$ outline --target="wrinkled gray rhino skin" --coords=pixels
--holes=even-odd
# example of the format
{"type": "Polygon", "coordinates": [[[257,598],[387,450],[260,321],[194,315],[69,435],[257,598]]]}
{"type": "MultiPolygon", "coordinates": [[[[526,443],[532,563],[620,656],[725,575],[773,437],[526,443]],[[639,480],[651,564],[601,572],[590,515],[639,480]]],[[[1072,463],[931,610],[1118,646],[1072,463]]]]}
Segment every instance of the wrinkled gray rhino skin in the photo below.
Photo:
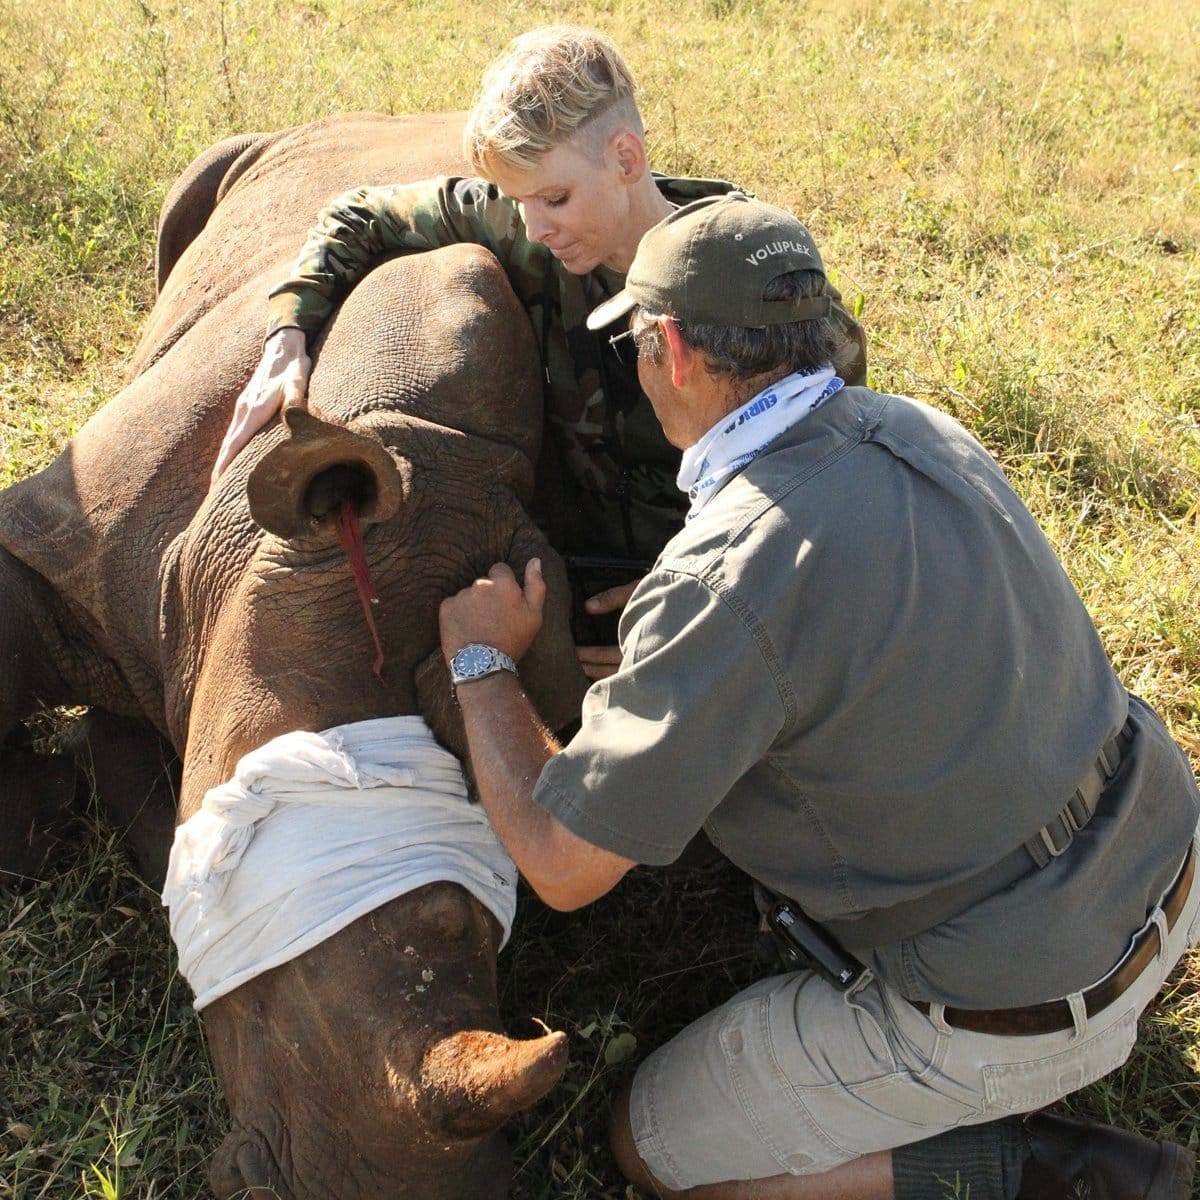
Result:
{"type": "MultiPolygon", "coordinates": [[[[553,722],[575,713],[584,687],[569,641],[562,566],[525,513],[541,438],[541,389],[530,327],[494,258],[472,245],[394,259],[380,266],[350,295],[316,349],[308,418],[260,432],[209,495],[208,474],[236,398],[259,356],[268,289],[285,273],[318,209],[344,188],[454,171],[461,118],[353,115],[219,144],[191,165],[164,204],[157,263],[160,291],[123,392],[96,415],[49,468],[0,494],[0,874],[36,868],[70,781],[20,743],[23,717],[54,703],[93,706],[75,741],[87,744],[101,797],[127,831],[149,877],[161,877],[174,817],[186,818],[245,752],[284,732],[421,711],[448,746],[462,748],[437,643],[438,601],[502,559],[519,571],[533,554],[544,558],[551,586],[547,625],[522,672],[535,699],[553,722]],[[374,650],[329,510],[349,494],[362,516],[386,659],[382,681],[371,673],[374,650]],[[163,806],[171,751],[183,762],[177,814],[163,806]]],[[[499,1197],[507,1191],[507,1153],[498,1126],[553,1086],[566,1064],[563,1034],[518,1043],[501,1035],[495,999],[496,921],[459,887],[439,883],[388,904],[297,960],[244,985],[204,1010],[204,1024],[233,1125],[211,1166],[215,1194],[294,1198],[499,1197]]]]}

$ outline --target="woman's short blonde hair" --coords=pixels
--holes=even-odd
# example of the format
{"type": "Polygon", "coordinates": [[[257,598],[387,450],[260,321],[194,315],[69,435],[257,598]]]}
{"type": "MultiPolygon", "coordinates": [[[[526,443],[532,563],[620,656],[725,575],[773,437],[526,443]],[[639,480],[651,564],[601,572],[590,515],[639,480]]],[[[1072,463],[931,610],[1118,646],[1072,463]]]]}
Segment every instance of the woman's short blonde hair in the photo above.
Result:
{"type": "Polygon", "coordinates": [[[464,132],[464,152],[471,169],[486,176],[489,159],[520,169],[533,169],[547,152],[582,130],[590,134],[587,150],[599,154],[619,123],[643,137],[644,131],[634,98],[637,85],[613,43],[600,33],[577,26],[559,25],[535,30],[515,38],[504,53],[485,70],[479,96],[470,112],[464,132]]]}

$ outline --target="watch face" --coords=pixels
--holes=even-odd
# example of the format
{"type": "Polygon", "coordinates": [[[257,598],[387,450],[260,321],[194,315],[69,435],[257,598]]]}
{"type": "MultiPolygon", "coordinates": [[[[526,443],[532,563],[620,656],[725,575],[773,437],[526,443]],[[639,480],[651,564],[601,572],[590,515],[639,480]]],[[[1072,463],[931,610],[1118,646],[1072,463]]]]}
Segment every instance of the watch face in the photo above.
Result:
{"type": "Polygon", "coordinates": [[[479,644],[471,644],[461,649],[454,657],[453,663],[456,674],[463,678],[470,678],[486,672],[493,664],[493,653],[490,647],[479,644]]]}

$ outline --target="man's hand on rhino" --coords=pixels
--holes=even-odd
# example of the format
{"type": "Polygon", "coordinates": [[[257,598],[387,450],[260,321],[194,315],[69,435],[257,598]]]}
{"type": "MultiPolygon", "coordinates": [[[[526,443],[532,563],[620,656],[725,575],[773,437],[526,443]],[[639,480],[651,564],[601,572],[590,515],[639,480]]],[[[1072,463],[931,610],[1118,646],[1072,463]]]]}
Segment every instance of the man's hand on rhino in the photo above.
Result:
{"type": "MultiPolygon", "coordinates": [[[[585,675],[593,681],[603,679],[615,673],[621,661],[621,652],[619,646],[581,646],[576,646],[576,652],[585,675]]],[[[596,616],[622,611],[638,585],[640,579],[605,590],[586,600],[585,607],[589,614],[596,616]]]]}
{"type": "Polygon", "coordinates": [[[533,558],[527,564],[524,575],[524,585],[518,582],[511,568],[505,563],[496,563],[486,576],[442,602],[439,612],[441,646],[447,662],[466,644],[476,642],[491,645],[519,661],[529,649],[541,627],[546,588],[539,559],[533,558]]]}
{"type": "Polygon", "coordinates": [[[237,398],[234,414],[226,433],[211,474],[210,486],[215,484],[243,446],[283,408],[304,405],[311,367],[304,331],[294,328],[285,328],[277,331],[265,342],[262,357],[250,380],[237,398]]]}

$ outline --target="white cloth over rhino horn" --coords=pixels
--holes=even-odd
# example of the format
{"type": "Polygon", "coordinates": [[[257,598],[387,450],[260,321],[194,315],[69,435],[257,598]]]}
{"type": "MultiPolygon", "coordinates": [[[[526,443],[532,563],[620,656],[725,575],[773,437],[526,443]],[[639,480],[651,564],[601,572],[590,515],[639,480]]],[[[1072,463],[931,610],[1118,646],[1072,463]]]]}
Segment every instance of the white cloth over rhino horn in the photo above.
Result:
{"type": "Polygon", "coordinates": [[[343,725],[318,733],[299,731],[280,736],[240,759],[232,780],[207,791],[200,810],[177,828],[163,894],[182,972],[194,989],[197,1010],[265,971],[291,960],[387,902],[431,882],[448,881],[461,885],[498,918],[507,942],[515,910],[517,871],[479,807],[470,803],[459,762],[438,745],[421,716],[402,716],[343,725]]]}

